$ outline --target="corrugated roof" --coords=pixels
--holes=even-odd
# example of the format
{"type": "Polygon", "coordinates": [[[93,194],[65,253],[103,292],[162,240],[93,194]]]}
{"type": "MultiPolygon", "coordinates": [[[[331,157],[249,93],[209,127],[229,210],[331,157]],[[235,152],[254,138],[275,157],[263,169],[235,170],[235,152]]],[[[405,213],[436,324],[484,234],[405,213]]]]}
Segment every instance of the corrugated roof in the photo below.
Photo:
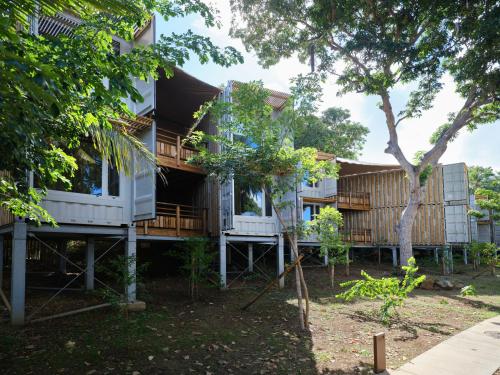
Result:
{"type": "MultiPolygon", "coordinates": [[[[273,109],[278,111],[282,109],[290,96],[290,94],[271,89],[265,88],[269,93],[270,94],[268,98],[266,100],[266,104],[270,105],[273,109]]],[[[234,88],[238,88],[236,87],[244,82],[236,81],[231,81],[234,88]]]]}
{"type": "Polygon", "coordinates": [[[381,164],[377,163],[365,162],[354,160],[342,158],[337,158],[337,163],[341,166],[340,172],[340,176],[345,176],[359,174],[377,172],[387,170],[392,170],[401,169],[401,166],[397,164],[381,164]]]}

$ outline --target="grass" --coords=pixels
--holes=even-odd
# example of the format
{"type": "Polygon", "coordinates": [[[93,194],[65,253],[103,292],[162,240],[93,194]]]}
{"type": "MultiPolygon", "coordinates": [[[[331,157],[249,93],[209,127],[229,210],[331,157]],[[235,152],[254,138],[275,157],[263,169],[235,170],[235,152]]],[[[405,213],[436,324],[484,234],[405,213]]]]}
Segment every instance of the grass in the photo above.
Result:
{"type": "MultiPolygon", "coordinates": [[[[323,268],[306,270],[311,298],[310,332],[300,332],[297,322],[297,305],[291,278],[284,290],[274,290],[245,312],[239,308],[260,289],[244,289],[221,292],[213,289],[204,290],[200,302],[191,302],[187,297],[187,287],[180,279],[154,280],[147,283],[149,299],[147,311],[126,316],[120,311],[104,310],[17,328],[6,325],[0,326],[0,374],[134,374],[258,374],[350,374],[372,362],[372,334],[382,331],[386,332],[388,363],[390,367],[396,367],[456,333],[500,312],[500,280],[486,274],[472,281],[471,274],[463,273],[453,278],[466,284],[474,283],[478,296],[461,297],[458,290],[417,290],[399,311],[399,315],[387,328],[378,321],[379,302],[357,300],[347,304],[333,297],[340,289],[333,291],[329,288],[328,274],[323,268]]],[[[376,276],[389,273],[390,269],[367,266],[366,271],[376,276]]],[[[355,265],[351,267],[351,279],[358,277],[360,268],[355,265]]],[[[338,283],[347,280],[339,271],[338,283]]]]}

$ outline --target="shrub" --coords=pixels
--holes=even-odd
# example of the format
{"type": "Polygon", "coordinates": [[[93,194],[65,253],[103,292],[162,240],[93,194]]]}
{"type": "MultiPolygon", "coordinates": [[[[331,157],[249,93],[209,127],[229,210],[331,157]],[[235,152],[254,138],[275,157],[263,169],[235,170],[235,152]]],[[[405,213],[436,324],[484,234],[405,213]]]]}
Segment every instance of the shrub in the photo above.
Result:
{"type": "Polygon", "coordinates": [[[346,301],[350,301],[356,298],[378,299],[383,301],[380,311],[380,318],[383,324],[388,324],[395,312],[397,307],[401,306],[412,291],[425,280],[426,275],[416,276],[418,268],[413,257],[408,260],[408,266],[401,267],[405,273],[403,280],[394,277],[377,279],[372,277],[364,271],[360,271],[364,279],[348,281],[341,284],[341,287],[350,287],[346,291],[336,296],[346,301]]]}
{"type": "Polygon", "coordinates": [[[475,285],[467,285],[460,290],[460,294],[462,297],[467,296],[473,296],[477,295],[477,292],[474,286],[475,285]]]}

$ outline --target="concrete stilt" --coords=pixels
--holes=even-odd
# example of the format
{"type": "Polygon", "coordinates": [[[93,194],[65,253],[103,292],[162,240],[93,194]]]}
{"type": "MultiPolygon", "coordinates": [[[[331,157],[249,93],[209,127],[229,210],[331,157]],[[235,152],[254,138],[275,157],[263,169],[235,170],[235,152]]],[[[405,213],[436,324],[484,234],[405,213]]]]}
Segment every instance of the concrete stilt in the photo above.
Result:
{"type": "Polygon", "coordinates": [[[439,264],[439,250],[440,249],[436,248],[434,250],[434,256],[435,262],[438,266],[439,264]]]}
{"type": "Polygon", "coordinates": [[[226,254],[226,237],[225,235],[221,235],[219,241],[219,249],[220,263],[219,267],[220,281],[220,285],[221,289],[226,289],[227,287],[227,283],[226,254]]]}
{"type": "Polygon", "coordinates": [[[12,258],[11,295],[11,305],[12,309],[11,314],[11,323],[15,325],[20,325],[24,324],[25,316],[25,293],[26,261],[27,226],[27,224],[23,222],[15,222],[14,227],[12,245],[12,258]]]}
{"type": "Polygon", "coordinates": [[[328,266],[329,260],[328,256],[326,253],[323,258],[323,262],[324,266],[328,266]]]}
{"type": "Polygon", "coordinates": [[[57,251],[61,254],[59,257],[59,271],[62,275],[67,273],[67,241],[65,240],[61,240],[57,242],[57,251]]]}
{"type": "Polygon", "coordinates": [[[125,254],[127,261],[129,279],[127,285],[125,286],[126,290],[125,292],[128,304],[136,301],[136,261],[137,263],[136,254],[136,227],[129,227],[127,232],[127,240],[125,246],[125,254]]]}
{"type": "Polygon", "coordinates": [[[395,269],[398,265],[397,252],[397,248],[395,247],[393,247],[391,248],[392,252],[392,259],[393,267],[395,267],[395,269]]]}
{"type": "Polygon", "coordinates": [[[253,259],[254,259],[253,247],[253,243],[249,243],[248,246],[248,270],[249,272],[253,272],[254,270],[254,263],[253,259]]]}
{"type": "Polygon", "coordinates": [[[3,266],[4,250],[4,246],[3,235],[0,235],[0,289],[2,288],[3,284],[3,266]]]}
{"type": "Polygon", "coordinates": [[[463,251],[464,264],[467,265],[468,263],[468,253],[466,248],[464,248],[463,251]]]}
{"type": "MultiPolygon", "coordinates": [[[[284,273],[284,240],[283,235],[280,234],[278,239],[277,260],[277,265],[278,267],[277,272],[279,276],[283,271],[284,273]]],[[[279,288],[284,288],[285,282],[284,277],[282,277],[279,281],[279,288]]]]}
{"type": "Polygon", "coordinates": [[[94,238],[87,238],[86,257],[86,262],[85,285],[85,290],[94,290],[94,280],[95,264],[94,266],[95,258],[95,242],[94,238]]]}

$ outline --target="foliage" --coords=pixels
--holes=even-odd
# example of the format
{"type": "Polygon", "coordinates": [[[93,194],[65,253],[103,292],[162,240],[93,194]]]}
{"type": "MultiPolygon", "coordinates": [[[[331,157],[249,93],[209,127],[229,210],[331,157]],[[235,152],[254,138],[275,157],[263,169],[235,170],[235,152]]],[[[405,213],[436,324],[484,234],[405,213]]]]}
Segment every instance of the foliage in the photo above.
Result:
{"type": "Polygon", "coordinates": [[[320,212],[310,224],[308,229],[311,234],[316,233],[320,242],[320,251],[322,256],[328,256],[329,264],[342,264],[346,262],[346,251],[348,250],[349,246],[344,243],[338,229],[343,225],[343,218],[341,213],[336,208],[329,206],[320,208],[320,212]]]}
{"type": "MultiPolygon", "coordinates": [[[[216,101],[207,105],[198,113],[197,118],[209,112],[213,120],[217,121],[219,134],[211,135],[198,131],[192,133],[191,141],[200,151],[190,162],[200,165],[212,176],[224,183],[234,178],[251,186],[261,187],[269,197],[275,213],[290,242],[293,254],[298,258],[298,246],[297,241],[298,223],[292,212],[290,220],[285,219],[284,213],[288,210],[293,211],[296,187],[306,179],[312,183],[325,178],[337,178],[337,166],[330,161],[317,161],[317,149],[309,147],[295,148],[293,142],[297,129],[310,119],[314,110],[318,91],[315,85],[317,81],[308,77],[299,77],[294,83],[290,96],[278,114],[273,112],[273,108],[265,102],[270,94],[260,82],[240,83],[233,87],[231,102],[216,101]],[[213,152],[203,146],[207,141],[219,146],[219,152],[213,152]]],[[[299,303],[299,313],[301,329],[308,325],[309,302],[308,291],[300,263],[295,267],[297,295],[299,303]],[[305,299],[305,313],[302,307],[302,291],[305,299]]]]}
{"type": "Polygon", "coordinates": [[[327,257],[330,270],[330,275],[331,287],[334,287],[335,266],[338,264],[345,264],[348,260],[348,252],[350,248],[350,244],[344,242],[338,228],[343,226],[343,218],[341,213],[336,208],[329,206],[324,207],[320,208],[320,212],[310,224],[308,230],[312,234],[317,234],[320,244],[320,255],[327,257]]]}
{"type": "Polygon", "coordinates": [[[150,21],[153,13],[166,19],[196,13],[200,14],[208,26],[216,26],[214,10],[198,0],[150,0],[128,1],[124,0],[84,1],[64,0],[48,1],[22,0],[8,1],[2,0],[0,6],[0,152],[3,156],[0,162],[0,170],[9,172],[9,177],[1,177],[0,204],[17,216],[26,216],[35,221],[54,221],[38,204],[48,186],[60,182],[69,188],[76,165],[70,151],[78,149],[81,140],[90,138],[100,153],[120,170],[130,171],[132,151],[142,163],[154,163],[154,157],[139,140],[129,133],[120,118],[133,116],[123,100],[129,98],[135,103],[143,100],[135,86],[135,77],[145,80],[158,78],[158,68],[163,68],[167,77],[171,76],[173,65],[182,65],[192,52],[203,62],[210,60],[225,66],[241,61],[241,56],[232,48],[220,49],[213,45],[208,38],[191,33],[163,35],[157,44],[146,46],[133,43],[134,31],[150,21]],[[79,17],[81,21],[68,35],[37,35],[30,29],[34,14],[41,16],[52,16],[64,11],[79,17]],[[131,48],[126,54],[115,53],[113,42],[114,37],[129,43],[131,48]],[[32,171],[41,191],[35,195],[31,189],[25,171],[32,171]]]}
{"type": "MultiPolygon", "coordinates": [[[[134,283],[139,283],[142,279],[143,275],[149,267],[150,263],[143,263],[138,266],[136,256],[128,256],[120,255],[113,258],[106,262],[96,266],[96,271],[102,273],[113,282],[124,288],[125,292],[128,287],[134,283]],[[135,273],[131,273],[129,269],[135,269],[135,273]]],[[[117,294],[114,290],[112,291],[106,288],[102,288],[99,292],[114,305],[118,306],[123,300],[121,296],[117,294]]]]}
{"type": "Polygon", "coordinates": [[[351,288],[336,297],[349,301],[358,298],[379,299],[383,301],[380,311],[380,316],[381,320],[384,324],[388,324],[395,311],[395,309],[403,304],[405,300],[412,291],[425,280],[426,275],[416,276],[418,269],[414,258],[410,258],[407,266],[402,267],[405,272],[405,275],[402,281],[395,277],[375,279],[362,270],[361,273],[364,279],[348,281],[341,284],[341,287],[347,287],[351,288]]]}
{"type": "Polygon", "coordinates": [[[313,147],[324,152],[331,153],[338,157],[353,159],[357,159],[366,141],[366,137],[370,130],[358,122],[352,121],[348,110],[337,107],[332,107],[324,111],[321,117],[312,117],[310,121],[304,124],[303,128],[299,129],[294,140],[295,147],[313,147]]]}
{"type": "Polygon", "coordinates": [[[209,246],[210,242],[208,238],[202,237],[190,237],[183,242],[176,256],[183,262],[182,268],[188,276],[189,282],[190,295],[193,300],[197,300],[199,295],[199,286],[203,284],[209,284],[209,282],[215,275],[211,268],[211,266],[215,258],[216,254],[210,251],[209,246]]]}
{"type": "Polygon", "coordinates": [[[477,269],[480,262],[482,262],[487,265],[491,267],[492,274],[496,273],[495,272],[495,268],[500,265],[500,260],[498,257],[497,253],[499,249],[496,244],[483,242],[472,241],[468,248],[469,253],[473,263],[475,269],[477,269]]]}
{"type": "Polygon", "coordinates": [[[471,284],[472,285],[467,285],[462,288],[461,287],[460,294],[462,297],[469,296],[476,296],[477,294],[476,288],[471,284]]]}
{"type": "MultiPolygon", "coordinates": [[[[429,164],[420,172],[419,177],[419,181],[421,186],[424,186],[427,180],[430,176],[432,174],[432,170],[433,170],[432,166],[429,164]]],[[[417,151],[412,162],[417,166],[420,165],[425,154],[425,152],[423,151],[417,151]]]]}
{"type": "Polygon", "coordinates": [[[471,191],[475,191],[480,188],[500,192],[500,171],[494,171],[492,167],[470,166],[469,165],[468,170],[469,187],[471,191]]]}
{"type": "MultiPolygon", "coordinates": [[[[263,187],[271,196],[274,206],[278,208],[288,207],[293,202],[285,200],[286,192],[295,191],[296,186],[306,179],[315,182],[327,177],[333,178],[337,177],[337,166],[329,161],[316,161],[317,149],[310,147],[294,148],[292,140],[298,129],[309,119],[310,113],[306,107],[310,106],[309,92],[297,92],[290,97],[278,116],[273,116],[273,108],[265,102],[270,93],[263,87],[262,82],[239,83],[233,93],[232,102],[215,101],[204,108],[218,124],[219,135],[210,135],[200,131],[194,131],[190,141],[199,148],[199,152],[189,162],[203,166],[208,173],[222,181],[234,178],[244,183],[263,187]],[[208,142],[219,144],[221,152],[215,153],[202,146],[208,142]]],[[[202,116],[204,111],[197,115],[202,116]]]]}
{"type": "Polygon", "coordinates": [[[403,263],[412,255],[411,232],[421,199],[420,177],[428,165],[435,166],[446,150],[448,143],[454,139],[462,128],[472,130],[481,125],[495,122],[500,116],[499,86],[500,78],[500,36],[497,24],[500,16],[500,2],[493,0],[470,1],[456,0],[423,1],[405,0],[374,1],[338,0],[305,2],[301,0],[280,1],[266,0],[232,0],[233,20],[231,35],[241,39],[248,50],[254,50],[263,66],[276,65],[280,60],[298,56],[302,63],[314,59],[317,75],[324,78],[330,75],[336,76],[336,84],[340,86],[339,94],[354,92],[377,96],[380,100],[379,107],[384,113],[389,136],[388,145],[384,152],[393,155],[409,177],[410,189],[414,194],[409,197],[407,209],[403,211],[398,231],[403,263]],[[433,106],[435,98],[443,90],[445,77],[451,77],[458,93],[463,97],[463,104],[449,115],[445,124],[435,124],[437,130],[430,149],[424,153],[417,165],[408,160],[399,144],[398,131],[406,120],[419,117],[433,106]],[[399,112],[395,112],[391,95],[402,87],[408,88],[410,92],[407,98],[398,97],[399,112]]]}

